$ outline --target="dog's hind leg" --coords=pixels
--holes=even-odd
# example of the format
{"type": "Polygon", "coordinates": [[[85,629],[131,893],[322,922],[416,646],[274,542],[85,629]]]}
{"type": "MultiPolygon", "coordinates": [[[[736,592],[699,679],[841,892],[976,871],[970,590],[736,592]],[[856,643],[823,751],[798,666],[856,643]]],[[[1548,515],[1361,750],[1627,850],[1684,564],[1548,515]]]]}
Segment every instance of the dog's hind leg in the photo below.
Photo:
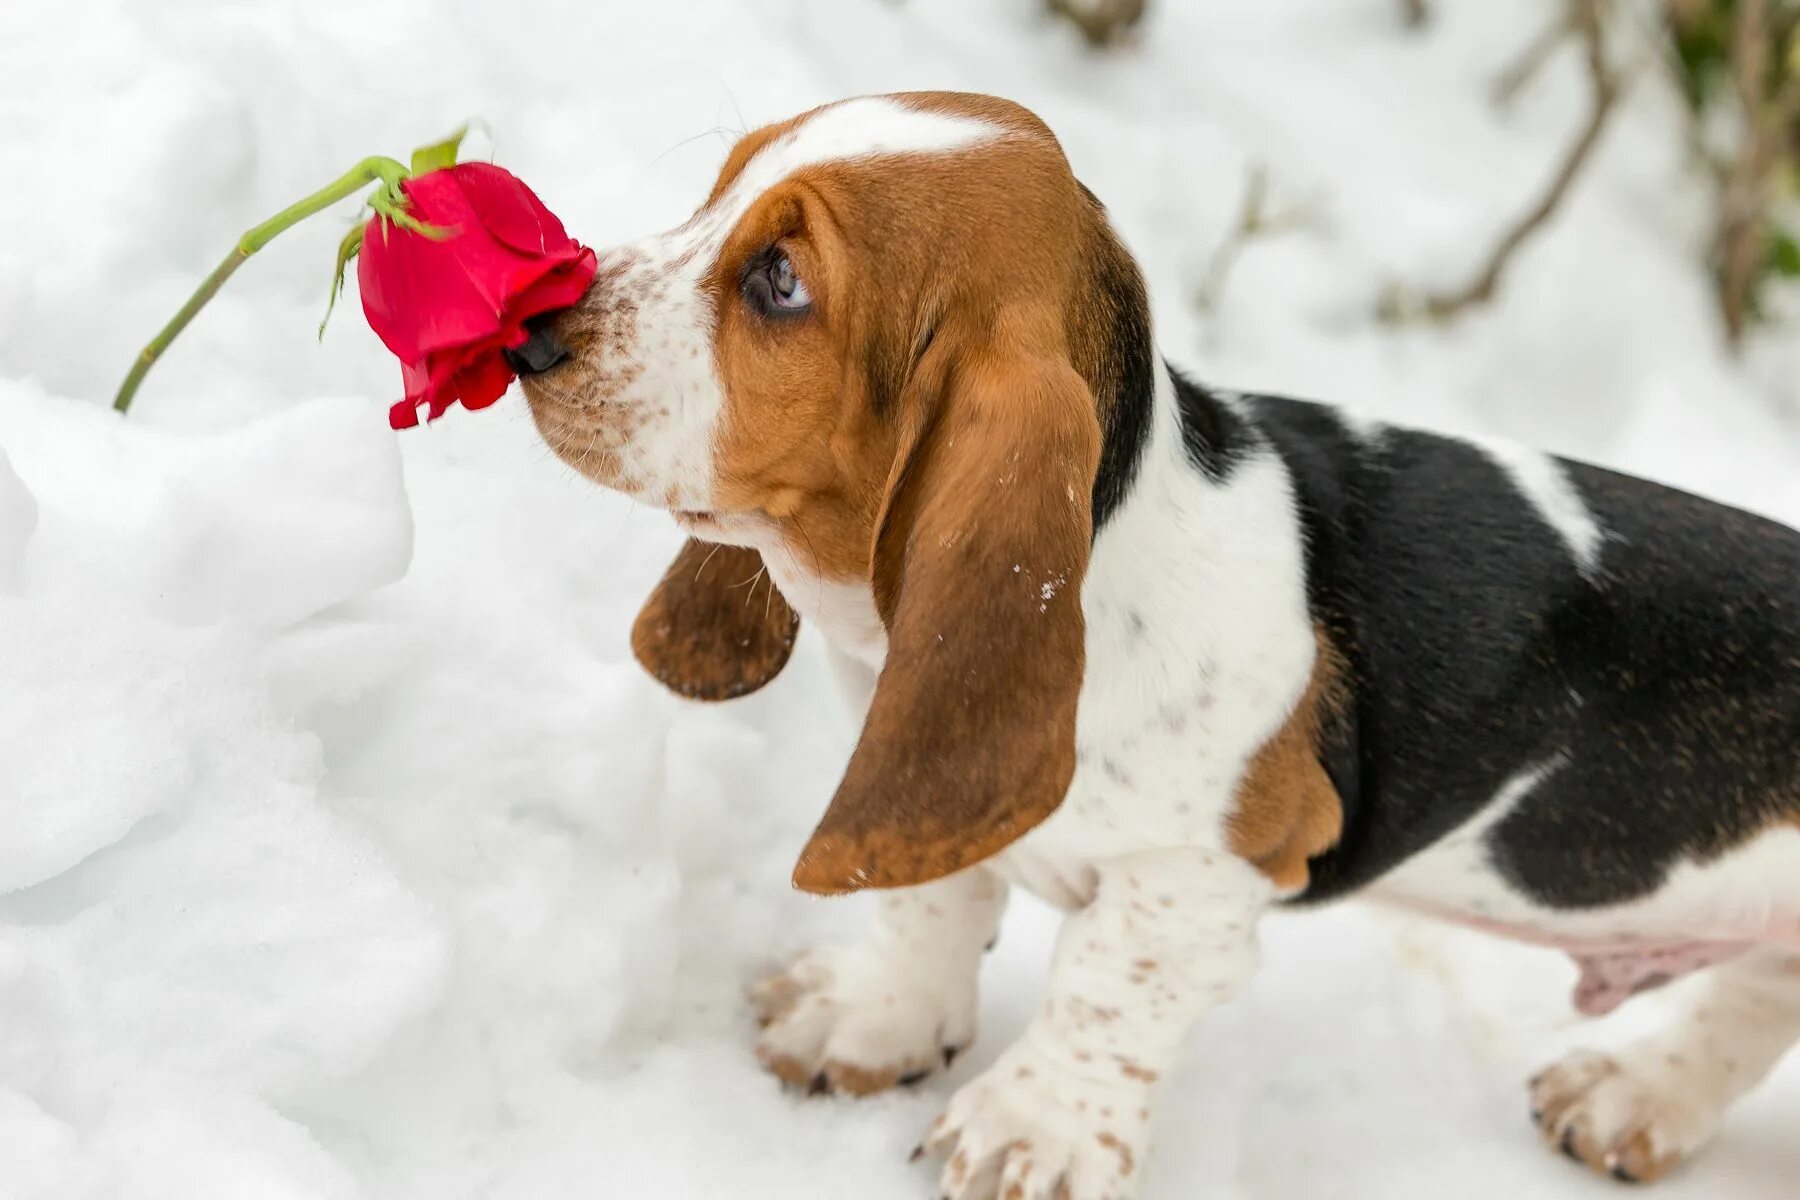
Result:
{"type": "Polygon", "coordinates": [[[1678,1014],[1665,1028],[1612,1054],[1576,1052],[1537,1077],[1531,1084],[1532,1116],[1551,1145],[1595,1170],[1631,1182],[1650,1182],[1666,1175],[1711,1138],[1728,1106],[1761,1082],[1800,1036],[1800,952],[1767,946],[1709,970],[1677,997],[1678,1014]]]}

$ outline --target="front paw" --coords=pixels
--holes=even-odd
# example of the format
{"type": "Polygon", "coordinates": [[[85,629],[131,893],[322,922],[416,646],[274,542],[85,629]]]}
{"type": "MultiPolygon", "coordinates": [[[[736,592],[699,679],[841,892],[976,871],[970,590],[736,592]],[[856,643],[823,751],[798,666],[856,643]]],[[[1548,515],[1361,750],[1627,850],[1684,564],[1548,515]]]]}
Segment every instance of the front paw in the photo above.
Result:
{"type": "Polygon", "coordinates": [[[860,948],[830,948],[807,953],[790,968],[754,986],[750,996],[764,1028],[755,1052],[766,1067],[783,1081],[816,1094],[832,1092],[861,1096],[920,1081],[940,1066],[947,1066],[975,1037],[976,982],[972,971],[963,979],[946,970],[860,948]]]}
{"type": "Polygon", "coordinates": [[[1127,1077],[1115,1083],[1061,1063],[1022,1044],[1012,1047],[991,1069],[958,1091],[920,1149],[949,1158],[940,1178],[940,1193],[948,1200],[1128,1200],[1134,1193],[1148,1138],[1149,1086],[1127,1077]]]}

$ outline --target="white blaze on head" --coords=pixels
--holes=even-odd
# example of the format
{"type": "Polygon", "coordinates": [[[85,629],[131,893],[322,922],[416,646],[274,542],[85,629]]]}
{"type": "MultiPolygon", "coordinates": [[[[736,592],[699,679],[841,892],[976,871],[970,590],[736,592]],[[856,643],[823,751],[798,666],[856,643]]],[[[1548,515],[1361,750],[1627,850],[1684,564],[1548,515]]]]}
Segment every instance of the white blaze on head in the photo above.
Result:
{"type": "Polygon", "coordinates": [[[893,155],[941,153],[999,136],[1005,130],[975,118],[914,108],[888,97],[866,97],[849,100],[818,110],[793,129],[759,151],[712,209],[723,213],[727,232],[761,194],[802,168],[827,162],[893,155]]]}

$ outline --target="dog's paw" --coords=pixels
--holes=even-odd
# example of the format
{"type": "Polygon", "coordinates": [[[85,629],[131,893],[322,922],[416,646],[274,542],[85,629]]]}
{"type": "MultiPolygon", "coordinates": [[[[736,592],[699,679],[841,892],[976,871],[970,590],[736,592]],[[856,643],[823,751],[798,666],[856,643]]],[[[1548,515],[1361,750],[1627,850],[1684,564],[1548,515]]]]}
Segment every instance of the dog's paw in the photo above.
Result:
{"type": "Polygon", "coordinates": [[[1129,1079],[1112,1084],[1077,1074],[1021,1044],[1010,1049],[995,1066],[957,1092],[944,1115],[934,1124],[921,1150],[948,1158],[940,1179],[940,1194],[950,1200],[1127,1200],[1134,1195],[1149,1130],[1149,1088],[1129,1079]]]}
{"type": "Polygon", "coordinates": [[[1595,1171],[1626,1182],[1647,1183],[1663,1178],[1713,1136],[1719,1114],[1712,1107],[1694,1100],[1695,1089],[1682,1087],[1680,1062],[1669,1064],[1673,1069],[1655,1078],[1607,1055],[1578,1051],[1535,1078],[1530,1085],[1531,1112],[1548,1144],[1595,1171]]]}
{"type": "Polygon", "coordinates": [[[751,998],[763,1027],[756,1054],[768,1069],[786,1083],[817,1093],[833,1092],[861,1096],[917,1082],[954,1059],[974,1038],[976,1017],[976,978],[951,978],[948,973],[857,947],[815,950],[752,989],[751,998]]]}

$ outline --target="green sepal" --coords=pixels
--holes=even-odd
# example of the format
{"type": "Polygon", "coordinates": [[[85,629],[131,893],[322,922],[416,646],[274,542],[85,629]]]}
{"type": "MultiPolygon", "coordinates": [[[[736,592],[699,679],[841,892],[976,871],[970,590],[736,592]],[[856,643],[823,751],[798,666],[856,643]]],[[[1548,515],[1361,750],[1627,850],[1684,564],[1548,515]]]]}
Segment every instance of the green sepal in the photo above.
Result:
{"type": "Polygon", "coordinates": [[[329,294],[327,310],[318,327],[318,336],[322,340],[331,315],[344,288],[347,268],[361,250],[366,228],[364,224],[358,223],[349,230],[340,242],[329,294]]]}
{"type": "Polygon", "coordinates": [[[434,240],[445,240],[457,231],[450,228],[430,225],[415,218],[407,210],[409,201],[400,186],[408,175],[396,175],[391,178],[383,178],[370,197],[369,206],[378,216],[400,228],[434,240]]]}

